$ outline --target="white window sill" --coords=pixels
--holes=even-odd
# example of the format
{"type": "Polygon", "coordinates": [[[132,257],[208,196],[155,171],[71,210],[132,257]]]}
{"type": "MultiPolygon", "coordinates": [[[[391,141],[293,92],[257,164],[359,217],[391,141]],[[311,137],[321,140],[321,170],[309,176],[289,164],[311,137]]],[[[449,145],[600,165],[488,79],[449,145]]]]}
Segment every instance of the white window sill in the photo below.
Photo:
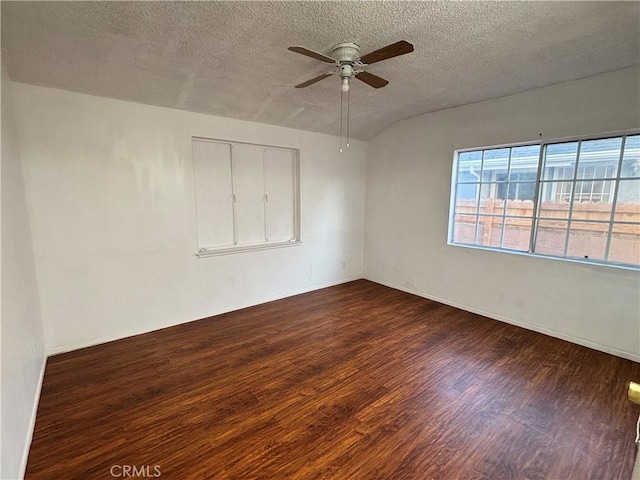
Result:
{"type": "Polygon", "coordinates": [[[302,240],[293,240],[289,241],[268,243],[264,243],[249,245],[244,245],[224,247],[204,248],[199,249],[195,256],[201,258],[215,256],[232,254],[250,251],[262,250],[286,247],[294,246],[298,246],[302,244],[302,240]]]}
{"type": "Polygon", "coordinates": [[[513,254],[522,256],[547,259],[552,260],[558,260],[571,263],[576,263],[586,265],[602,267],[611,267],[626,270],[636,271],[640,270],[640,266],[629,264],[611,262],[589,259],[583,259],[575,257],[563,257],[510,249],[460,243],[450,241],[448,244],[450,246],[459,247],[503,253],[513,254]]]}

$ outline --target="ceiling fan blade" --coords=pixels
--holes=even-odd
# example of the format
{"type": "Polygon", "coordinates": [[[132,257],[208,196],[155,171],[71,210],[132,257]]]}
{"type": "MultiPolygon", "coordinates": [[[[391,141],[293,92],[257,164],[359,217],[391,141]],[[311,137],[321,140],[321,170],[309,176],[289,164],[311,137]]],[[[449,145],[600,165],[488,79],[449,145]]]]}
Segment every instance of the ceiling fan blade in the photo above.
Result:
{"type": "Polygon", "coordinates": [[[304,47],[298,46],[288,47],[288,50],[328,63],[336,63],[336,60],[330,57],[325,55],[308,49],[304,47]]]}
{"type": "Polygon", "coordinates": [[[409,53],[413,52],[414,48],[412,44],[403,40],[379,49],[365,55],[360,58],[360,62],[366,65],[375,63],[384,60],[409,53]]]}
{"type": "Polygon", "coordinates": [[[317,82],[334,74],[330,73],[326,73],[319,76],[302,83],[295,86],[295,88],[304,88],[317,82]]]}
{"type": "Polygon", "coordinates": [[[375,75],[368,72],[360,72],[355,75],[356,78],[376,89],[386,86],[390,82],[380,77],[375,75]]]}

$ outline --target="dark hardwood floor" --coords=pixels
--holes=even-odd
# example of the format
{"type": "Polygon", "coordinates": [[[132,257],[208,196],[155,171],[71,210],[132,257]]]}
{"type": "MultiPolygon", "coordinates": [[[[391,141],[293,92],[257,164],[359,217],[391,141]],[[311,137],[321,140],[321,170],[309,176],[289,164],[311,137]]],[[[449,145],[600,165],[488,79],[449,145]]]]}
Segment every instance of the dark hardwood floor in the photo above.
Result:
{"type": "Polygon", "coordinates": [[[417,479],[421,480],[582,479],[627,480],[631,475],[635,423],[640,407],[626,400],[625,381],[640,381],[640,364],[625,360],[397,291],[371,282],[361,280],[210,318],[53,357],[48,360],[26,479],[106,479],[142,476],[174,479],[417,479]]]}

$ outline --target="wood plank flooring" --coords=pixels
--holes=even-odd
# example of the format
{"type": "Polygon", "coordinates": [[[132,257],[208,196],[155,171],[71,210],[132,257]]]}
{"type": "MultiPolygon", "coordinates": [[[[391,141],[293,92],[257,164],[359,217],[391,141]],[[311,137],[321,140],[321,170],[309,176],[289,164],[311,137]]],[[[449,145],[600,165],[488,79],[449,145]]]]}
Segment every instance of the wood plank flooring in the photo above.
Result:
{"type": "Polygon", "coordinates": [[[363,280],[333,287],[198,321],[49,358],[27,470],[26,479],[105,479],[159,475],[163,479],[416,479],[423,480],[582,479],[628,480],[631,475],[635,421],[640,409],[625,399],[625,381],[640,381],[640,364],[615,357],[440,304],[363,280]]]}

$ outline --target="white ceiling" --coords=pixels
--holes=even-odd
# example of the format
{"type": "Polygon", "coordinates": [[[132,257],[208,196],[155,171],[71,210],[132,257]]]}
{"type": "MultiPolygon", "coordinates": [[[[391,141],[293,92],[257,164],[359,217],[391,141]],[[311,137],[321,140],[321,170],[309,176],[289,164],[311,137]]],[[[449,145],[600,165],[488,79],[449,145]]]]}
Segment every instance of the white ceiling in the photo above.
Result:
{"type": "Polygon", "coordinates": [[[387,87],[376,90],[354,79],[351,91],[351,135],[367,140],[398,120],[425,113],[524,91],[529,89],[609,71],[640,63],[640,2],[335,2],[331,1],[283,2],[2,2],[2,55],[12,80],[102,96],[332,134],[338,134],[340,85],[337,75],[302,90],[292,86],[327,71],[329,65],[286,50],[288,46],[299,45],[328,54],[336,42],[356,42],[365,53],[402,39],[414,44],[416,52],[372,65],[367,70],[391,81],[387,87]]]}

